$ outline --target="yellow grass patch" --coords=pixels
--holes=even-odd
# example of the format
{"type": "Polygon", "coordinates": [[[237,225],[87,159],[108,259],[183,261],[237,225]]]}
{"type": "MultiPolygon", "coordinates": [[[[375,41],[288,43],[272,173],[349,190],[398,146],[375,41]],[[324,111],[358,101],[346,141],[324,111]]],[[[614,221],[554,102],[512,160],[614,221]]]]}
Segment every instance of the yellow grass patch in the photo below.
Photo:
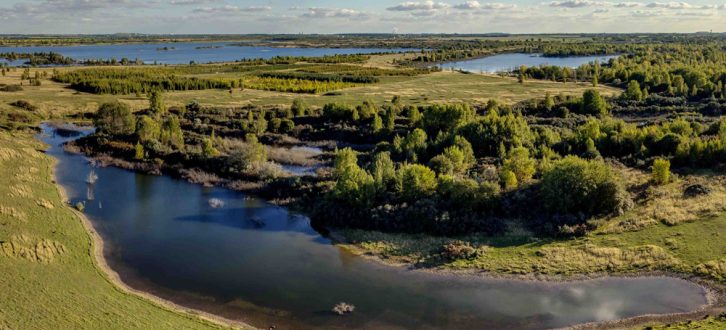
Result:
{"type": "Polygon", "coordinates": [[[22,184],[16,184],[9,187],[10,192],[9,193],[10,197],[23,198],[27,198],[31,197],[32,193],[32,192],[29,186],[22,184]]]}
{"type": "Polygon", "coordinates": [[[726,257],[719,260],[715,260],[711,261],[701,264],[696,267],[696,271],[697,273],[721,280],[726,280],[726,257]]]}
{"type": "Polygon", "coordinates": [[[21,233],[20,235],[13,235],[9,241],[0,242],[1,251],[7,256],[15,258],[19,258],[33,262],[45,263],[49,263],[55,260],[56,256],[60,255],[66,252],[66,249],[64,245],[58,242],[47,239],[35,239],[21,233]]]}
{"type": "Polygon", "coordinates": [[[45,199],[40,199],[35,202],[38,204],[38,205],[48,209],[53,209],[54,207],[53,203],[45,199]]]}
{"type": "Polygon", "coordinates": [[[0,214],[9,216],[13,218],[25,221],[27,218],[26,214],[24,212],[20,211],[13,207],[5,206],[0,205],[0,214]]]}
{"type": "Polygon", "coordinates": [[[576,270],[586,268],[603,271],[614,271],[634,268],[651,270],[656,269],[661,269],[677,265],[679,261],[662,248],[654,245],[648,245],[625,248],[607,247],[601,247],[589,244],[578,247],[544,247],[535,252],[542,259],[539,267],[557,269],[567,274],[568,270],[576,270]]]}

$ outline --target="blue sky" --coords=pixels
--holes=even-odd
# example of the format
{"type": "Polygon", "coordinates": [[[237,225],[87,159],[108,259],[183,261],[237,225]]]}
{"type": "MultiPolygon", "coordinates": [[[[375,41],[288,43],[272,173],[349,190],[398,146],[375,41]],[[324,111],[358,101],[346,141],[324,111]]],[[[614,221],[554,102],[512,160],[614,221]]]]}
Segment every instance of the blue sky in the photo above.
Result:
{"type": "Polygon", "coordinates": [[[476,33],[499,32],[519,33],[606,32],[688,32],[705,31],[726,32],[726,2],[693,0],[688,2],[613,0],[488,1],[447,0],[437,1],[397,1],[377,0],[355,1],[309,0],[301,1],[279,0],[25,0],[0,0],[0,33],[110,33],[125,32],[148,33],[309,33],[393,32],[404,33],[430,32],[453,33],[476,33]]]}

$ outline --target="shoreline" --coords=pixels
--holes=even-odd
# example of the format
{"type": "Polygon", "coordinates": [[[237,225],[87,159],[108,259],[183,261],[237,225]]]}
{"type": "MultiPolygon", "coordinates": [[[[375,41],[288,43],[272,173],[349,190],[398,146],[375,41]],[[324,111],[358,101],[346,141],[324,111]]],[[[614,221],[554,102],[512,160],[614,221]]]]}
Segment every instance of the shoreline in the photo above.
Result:
{"type": "Polygon", "coordinates": [[[515,274],[497,273],[474,269],[449,269],[438,267],[417,268],[409,263],[382,258],[347,241],[344,235],[337,231],[326,228],[327,232],[326,236],[332,240],[333,244],[359,257],[385,266],[443,276],[454,276],[542,283],[550,283],[555,284],[594,281],[611,278],[619,279],[660,277],[681,279],[697,286],[702,290],[706,303],[695,310],[677,313],[655,314],[645,314],[616,320],[582,323],[556,329],[619,329],[625,327],[645,326],[650,323],[667,323],[700,319],[708,315],[714,317],[726,312],[726,286],[698,276],[674,272],[656,271],[625,273],[582,273],[569,276],[548,275],[531,273],[527,274],[515,274]]]}
{"type": "Polygon", "coordinates": [[[68,198],[64,187],[58,183],[56,167],[58,161],[55,157],[44,155],[52,158],[53,164],[52,175],[53,173],[53,181],[63,206],[71,211],[80,221],[90,239],[91,246],[89,251],[96,269],[102,276],[118,290],[126,294],[130,294],[171,312],[178,313],[193,318],[198,318],[202,320],[224,328],[245,329],[255,329],[254,327],[242,322],[229,319],[210,313],[204,311],[183,306],[170,300],[162,298],[147,291],[137,289],[130,286],[122,280],[120,274],[109,266],[109,263],[104,252],[106,244],[91,222],[85,215],[68,204],[68,198]]]}
{"type": "MultiPolygon", "coordinates": [[[[424,272],[436,276],[452,276],[536,282],[562,283],[595,280],[609,278],[632,278],[665,277],[680,279],[696,285],[702,290],[706,303],[695,310],[679,313],[657,314],[648,314],[610,321],[583,323],[565,327],[561,329],[582,329],[631,327],[656,322],[672,322],[699,319],[707,315],[716,316],[726,311],[726,289],[723,285],[709,281],[694,275],[664,272],[641,272],[617,274],[600,273],[559,276],[536,274],[514,274],[494,273],[472,269],[464,270],[446,269],[441,267],[415,268],[409,263],[387,260],[372,254],[348,242],[341,233],[325,228],[329,232],[325,236],[331,239],[335,246],[342,248],[356,256],[375,262],[387,267],[393,267],[410,271],[424,272]]],[[[172,311],[195,316],[224,327],[254,328],[248,324],[194,307],[186,307],[168,298],[161,297],[163,290],[154,290],[151,285],[137,281],[144,289],[135,289],[121,279],[120,273],[110,267],[104,249],[105,244],[102,237],[97,232],[86,215],[65,204],[79,217],[92,239],[94,257],[98,268],[109,281],[124,292],[133,294],[172,311]]],[[[67,199],[64,188],[54,180],[64,203],[67,199]]],[[[224,185],[214,184],[223,188],[232,189],[224,185]]],[[[195,183],[184,178],[178,178],[184,181],[195,183]]],[[[186,303],[194,304],[191,300],[186,303]]],[[[125,169],[136,172],[134,169],[125,169]]],[[[89,157],[82,153],[83,157],[89,157]]],[[[55,179],[55,169],[53,173],[55,179]]]]}

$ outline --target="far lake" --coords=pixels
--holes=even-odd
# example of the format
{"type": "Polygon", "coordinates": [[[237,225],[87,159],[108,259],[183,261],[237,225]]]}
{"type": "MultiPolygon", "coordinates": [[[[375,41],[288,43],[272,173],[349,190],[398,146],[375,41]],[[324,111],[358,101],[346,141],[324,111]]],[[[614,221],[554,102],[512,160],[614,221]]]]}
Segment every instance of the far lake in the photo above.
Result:
{"type": "Polygon", "coordinates": [[[486,329],[537,329],[559,327],[588,322],[613,320],[646,314],[675,313],[695,310],[707,302],[702,288],[684,280],[666,277],[614,278],[568,282],[533,282],[470,276],[443,275],[386,266],[354,255],[338,247],[311,227],[308,217],[244,194],[220,188],[208,188],[167,177],[140,174],[116,168],[93,168],[84,157],[64,152],[60,144],[74,138],[58,135],[45,124],[40,139],[51,146],[47,153],[58,160],[56,169],[57,183],[65,189],[71,202],[86,202],[85,213],[105,242],[105,255],[111,267],[131,286],[179,303],[264,328],[274,325],[281,329],[333,328],[486,329]],[[345,316],[334,315],[330,309],[339,301],[355,305],[355,312],[345,316]],[[91,170],[97,174],[97,179],[92,185],[85,181],[91,170]]]}
{"type": "Polygon", "coordinates": [[[540,54],[509,53],[474,59],[454,62],[448,62],[437,65],[445,70],[461,70],[476,73],[493,73],[507,71],[511,71],[522,65],[529,67],[544,65],[551,65],[563,67],[570,67],[574,68],[587,63],[595,62],[606,63],[612,58],[618,57],[618,55],[596,56],[551,57],[545,57],[540,54]]]}
{"type": "MultiPolygon", "coordinates": [[[[220,62],[228,62],[242,59],[269,58],[277,56],[307,56],[312,57],[339,54],[357,54],[387,52],[387,53],[405,51],[406,49],[349,48],[291,48],[237,46],[230,42],[206,43],[159,43],[87,45],[65,46],[13,47],[0,47],[0,53],[12,52],[21,53],[48,52],[55,52],[77,60],[123,58],[127,58],[132,61],[138,58],[147,64],[188,64],[191,60],[197,63],[220,62]]],[[[9,63],[15,66],[24,64],[25,60],[20,60],[9,63]]]]}

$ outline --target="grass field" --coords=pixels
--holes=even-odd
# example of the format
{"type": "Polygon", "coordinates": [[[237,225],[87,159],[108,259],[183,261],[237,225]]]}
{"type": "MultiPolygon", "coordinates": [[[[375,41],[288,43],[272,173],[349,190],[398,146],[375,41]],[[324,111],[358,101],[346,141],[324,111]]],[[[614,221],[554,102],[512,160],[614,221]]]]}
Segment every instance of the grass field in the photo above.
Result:
{"type": "Polygon", "coordinates": [[[93,255],[92,242],[81,221],[62,201],[53,178],[53,160],[41,152],[44,146],[28,133],[10,133],[0,130],[0,235],[0,329],[206,329],[219,327],[198,317],[173,311],[132,294],[122,292],[97,268],[93,255]]]}
{"type": "MultiPolygon", "coordinates": [[[[372,100],[379,104],[390,101],[394,95],[399,95],[405,104],[444,103],[457,103],[484,104],[490,99],[496,99],[504,103],[512,103],[533,98],[543,98],[546,93],[572,95],[580,95],[591,85],[582,83],[563,83],[544,81],[528,81],[524,84],[519,84],[514,78],[475,74],[465,74],[454,72],[441,72],[413,77],[386,77],[379,83],[341,90],[330,95],[319,95],[285,93],[247,89],[243,91],[235,90],[230,94],[228,90],[212,90],[169,92],[165,94],[165,104],[172,106],[182,106],[195,99],[204,105],[227,106],[239,106],[248,104],[289,106],[295,98],[300,98],[310,105],[319,106],[332,102],[338,102],[356,105],[367,99],[372,100]]],[[[0,109],[13,109],[8,103],[20,100],[26,100],[37,106],[40,113],[49,118],[81,112],[91,112],[96,110],[99,104],[117,99],[129,104],[133,109],[140,109],[148,105],[146,96],[126,95],[99,95],[75,92],[64,85],[43,79],[41,86],[23,86],[24,90],[19,92],[0,92],[0,109]]],[[[0,77],[0,84],[19,84],[21,71],[17,70],[0,77]]],[[[597,87],[603,95],[617,95],[619,90],[607,87],[597,87]]]]}

